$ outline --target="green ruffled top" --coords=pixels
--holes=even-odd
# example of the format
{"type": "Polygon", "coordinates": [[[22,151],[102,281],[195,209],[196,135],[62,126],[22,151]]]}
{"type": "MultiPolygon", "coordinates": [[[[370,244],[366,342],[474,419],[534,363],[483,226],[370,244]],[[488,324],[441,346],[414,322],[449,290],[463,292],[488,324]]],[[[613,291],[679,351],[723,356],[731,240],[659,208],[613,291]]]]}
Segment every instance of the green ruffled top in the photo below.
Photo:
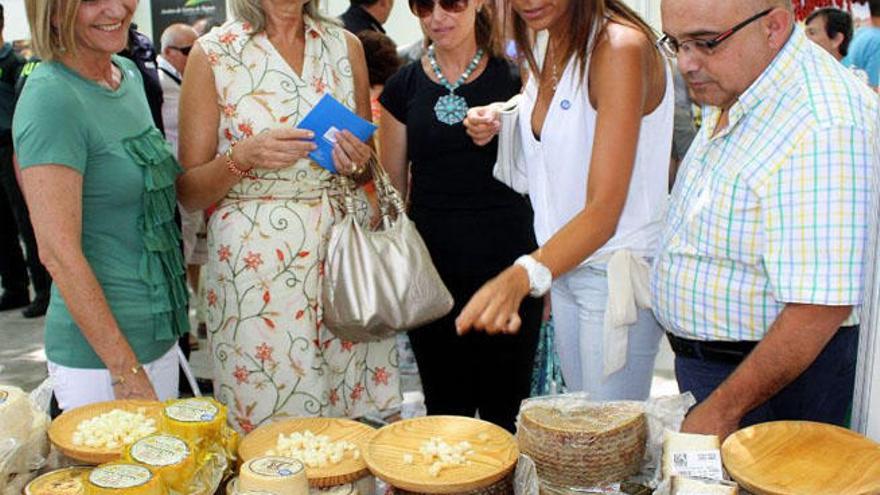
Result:
{"type": "Polygon", "coordinates": [[[149,286],[151,311],[154,319],[154,339],[158,341],[176,339],[189,331],[188,308],[188,292],[186,287],[185,264],[181,247],[182,240],[180,230],[175,221],[176,207],[176,195],[175,182],[182,169],[169,148],[167,143],[154,126],[145,132],[123,141],[123,146],[136,164],[144,168],[143,220],[140,226],[144,242],[144,248],[139,267],[139,276],[149,286]]]}

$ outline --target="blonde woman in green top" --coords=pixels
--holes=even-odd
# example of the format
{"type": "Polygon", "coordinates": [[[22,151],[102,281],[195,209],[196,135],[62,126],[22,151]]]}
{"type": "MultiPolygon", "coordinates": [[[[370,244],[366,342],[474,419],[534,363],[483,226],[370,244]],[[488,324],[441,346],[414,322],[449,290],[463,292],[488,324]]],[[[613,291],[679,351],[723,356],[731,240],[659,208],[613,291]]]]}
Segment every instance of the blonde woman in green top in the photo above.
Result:
{"type": "Polygon", "coordinates": [[[62,410],[111,399],[166,399],[176,396],[178,375],[176,338],[188,331],[187,302],[179,228],[174,224],[176,178],[181,169],[151,120],[140,75],[132,62],[113,55],[125,47],[136,0],[26,0],[26,6],[35,49],[44,62],[35,69],[22,94],[13,126],[14,142],[22,172],[21,177],[41,255],[54,280],[46,324],[46,352],[55,393],[62,410]]]}

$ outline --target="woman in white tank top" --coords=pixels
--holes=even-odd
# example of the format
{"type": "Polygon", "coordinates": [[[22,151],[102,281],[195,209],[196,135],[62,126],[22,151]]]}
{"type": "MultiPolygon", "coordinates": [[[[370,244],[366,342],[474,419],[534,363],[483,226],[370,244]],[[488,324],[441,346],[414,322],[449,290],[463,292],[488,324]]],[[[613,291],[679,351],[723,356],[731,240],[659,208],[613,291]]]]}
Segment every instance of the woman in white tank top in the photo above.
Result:
{"type": "MultiPolygon", "coordinates": [[[[655,47],[653,30],[619,0],[507,0],[515,12],[514,33],[520,53],[527,53],[529,79],[518,107],[518,133],[540,249],[524,256],[477,292],[456,320],[460,334],[474,328],[490,332],[516,332],[520,323],[515,311],[528,294],[539,298],[551,288],[557,343],[565,380],[570,390],[587,391],[594,400],[646,399],[649,395],[654,361],[662,331],[650,312],[647,277],[666,204],[674,103],[671,70],[655,47]]],[[[472,108],[465,123],[476,144],[486,144],[501,130],[496,106],[472,108]]]]}

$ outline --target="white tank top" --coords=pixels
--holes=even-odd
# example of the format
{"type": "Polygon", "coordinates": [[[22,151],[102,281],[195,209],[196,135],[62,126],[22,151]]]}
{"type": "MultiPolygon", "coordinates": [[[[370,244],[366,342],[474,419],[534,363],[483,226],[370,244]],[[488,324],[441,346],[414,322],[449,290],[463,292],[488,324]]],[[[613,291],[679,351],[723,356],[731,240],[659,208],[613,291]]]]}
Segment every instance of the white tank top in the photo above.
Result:
{"type": "MultiPolygon", "coordinates": [[[[538,90],[536,76],[529,77],[519,109],[519,124],[528,179],[528,189],[534,212],[534,224],[538,244],[543,245],[584,208],[598,111],[591,106],[588,92],[589,58],[583,80],[579,76],[578,65],[574,56],[567,65],[559,81],[542,128],[540,142],[533,135],[531,121],[538,90]]],[[[667,186],[671,152],[674,108],[674,93],[671,69],[666,63],[666,90],[661,104],[642,120],[633,173],[626,202],[613,237],[583,263],[605,257],[618,250],[625,249],[640,257],[653,257],[659,244],[662,222],[668,199],[667,186]]],[[[546,33],[539,33],[538,47],[545,43],[546,33]]],[[[539,52],[537,59],[540,67],[543,58],[539,52]]]]}

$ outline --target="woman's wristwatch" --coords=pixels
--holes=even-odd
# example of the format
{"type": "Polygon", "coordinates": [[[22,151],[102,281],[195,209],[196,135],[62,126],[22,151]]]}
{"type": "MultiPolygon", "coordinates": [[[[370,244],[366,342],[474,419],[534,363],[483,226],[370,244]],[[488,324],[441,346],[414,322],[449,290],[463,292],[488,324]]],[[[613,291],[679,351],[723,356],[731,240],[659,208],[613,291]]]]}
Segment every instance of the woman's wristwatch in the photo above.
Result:
{"type": "Polygon", "coordinates": [[[552,282],[552,273],[548,268],[533,257],[529,255],[523,255],[513,263],[522,267],[526,270],[528,276],[530,288],[529,295],[536,298],[544,296],[550,289],[552,282]]]}

